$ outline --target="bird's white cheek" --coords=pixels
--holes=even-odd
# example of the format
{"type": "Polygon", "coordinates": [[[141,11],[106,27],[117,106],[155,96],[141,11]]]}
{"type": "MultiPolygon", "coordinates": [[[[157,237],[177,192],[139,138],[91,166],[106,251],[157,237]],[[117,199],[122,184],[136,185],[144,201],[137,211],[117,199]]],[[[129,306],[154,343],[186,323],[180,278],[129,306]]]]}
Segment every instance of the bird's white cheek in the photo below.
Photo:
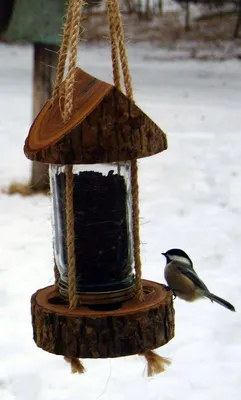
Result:
{"type": "Polygon", "coordinates": [[[180,265],[186,265],[188,267],[192,266],[192,265],[189,259],[186,258],[181,256],[173,255],[170,257],[172,261],[174,261],[178,263],[180,263],[180,265]]]}

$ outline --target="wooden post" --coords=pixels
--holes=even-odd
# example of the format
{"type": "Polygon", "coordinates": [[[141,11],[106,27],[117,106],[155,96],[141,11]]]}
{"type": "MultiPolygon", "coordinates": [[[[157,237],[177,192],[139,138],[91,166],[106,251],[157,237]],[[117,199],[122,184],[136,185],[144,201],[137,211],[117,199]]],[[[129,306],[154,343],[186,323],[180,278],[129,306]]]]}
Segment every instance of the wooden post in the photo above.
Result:
{"type": "Polygon", "coordinates": [[[159,11],[159,15],[162,16],[163,16],[163,0],[159,0],[158,3],[159,11]]]}
{"type": "Polygon", "coordinates": [[[234,39],[238,38],[239,34],[239,31],[241,23],[241,0],[239,0],[239,3],[237,5],[237,20],[235,28],[233,38],[234,36],[234,39]]]}
{"type": "MultiPolygon", "coordinates": [[[[35,118],[38,114],[47,100],[51,97],[52,93],[53,86],[55,79],[58,60],[58,56],[59,46],[53,45],[47,45],[35,43],[34,46],[34,63],[33,86],[33,117],[35,118]]],[[[34,191],[43,191],[48,190],[49,186],[48,169],[48,164],[45,164],[37,162],[33,162],[32,167],[31,186],[34,191]]]]}
{"type": "Polygon", "coordinates": [[[146,0],[146,5],[145,12],[146,20],[150,20],[151,18],[151,11],[150,0],[146,0]]]}
{"type": "Polygon", "coordinates": [[[186,32],[190,31],[190,1],[188,0],[186,0],[185,7],[185,30],[186,32]]]}
{"type": "Polygon", "coordinates": [[[141,20],[143,15],[142,4],[141,0],[137,0],[136,5],[136,9],[139,19],[141,20]]]}

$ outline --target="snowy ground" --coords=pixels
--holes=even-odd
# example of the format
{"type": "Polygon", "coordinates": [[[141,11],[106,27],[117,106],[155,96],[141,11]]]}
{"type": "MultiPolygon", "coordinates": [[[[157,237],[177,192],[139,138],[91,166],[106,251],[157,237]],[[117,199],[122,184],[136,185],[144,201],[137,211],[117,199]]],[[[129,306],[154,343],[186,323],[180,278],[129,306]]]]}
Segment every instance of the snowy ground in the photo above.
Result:
{"type": "MultiPolygon", "coordinates": [[[[50,214],[49,198],[41,196],[23,198],[17,195],[10,197],[1,193],[0,202],[0,322],[0,400],[98,400],[129,400],[135,397],[148,400],[214,400],[239,399],[241,390],[241,299],[240,249],[241,239],[241,191],[240,187],[241,171],[241,116],[240,112],[241,94],[240,63],[236,61],[206,63],[191,61],[166,62],[150,61],[153,51],[137,47],[129,50],[137,103],[169,134],[169,151],[140,162],[140,186],[143,274],[145,278],[163,281],[164,260],[160,253],[172,247],[180,247],[190,253],[201,276],[211,290],[236,305],[237,313],[232,313],[217,305],[204,301],[189,305],[179,300],[175,300],[176,318],[176,336],[169,344],[158,350],[159,354],[172,358],[172,364],[164,374],[151,379],[145,377],[145,363],[137,356],[114,360],[84,360],[88,371],[84,376],[71,375],[68,367],[61,357],[50,355],[37,348],[32,339],[29,304],[31,295],[36,289],[53,283],[50,214]]],[[[27,181],[30,173],[30,165],[23,155],[22,148],[31,120],[31,47],[10,47],[0,45],[0,187],[4,188],[14,180],[27,181]]],[[[79,57],[80,65],[89,72],[107,80],[111,81],[111,68],[108,51],[102,47],[82,48],[79,57]]]]}

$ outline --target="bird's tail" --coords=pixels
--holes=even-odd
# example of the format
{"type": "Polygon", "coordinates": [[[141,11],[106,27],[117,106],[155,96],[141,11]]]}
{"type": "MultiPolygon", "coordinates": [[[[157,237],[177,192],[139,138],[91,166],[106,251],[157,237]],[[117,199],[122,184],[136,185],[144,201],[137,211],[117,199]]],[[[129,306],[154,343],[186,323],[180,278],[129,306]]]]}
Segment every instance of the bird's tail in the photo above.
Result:
{"type": "Polygon", "coordinates": [[[210,299],[210,300],[215,302],[230,310],[231,311],[235,312],[236,311],[233,305],[227,301],[209,292],[204,292],[204,296],[210,299]]]}

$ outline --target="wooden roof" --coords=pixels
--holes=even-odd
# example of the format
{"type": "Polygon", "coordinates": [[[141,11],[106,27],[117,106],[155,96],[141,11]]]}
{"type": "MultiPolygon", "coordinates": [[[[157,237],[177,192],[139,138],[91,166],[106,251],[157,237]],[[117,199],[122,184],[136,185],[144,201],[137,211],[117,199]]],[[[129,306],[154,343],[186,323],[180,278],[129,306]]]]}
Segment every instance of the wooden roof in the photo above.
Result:
{"type": "Polygon", "coordinates": [[[33,123],[25,143],[24,149],[26,156],[32,160],[48,163],[61,164],[79,164],[122,161],[149,156],[161,152],[167,148],[167,141],[166,136],[158,126],[139,108],[122,93],[113,86],[98,79],[88,74],[79,68],[76,68],[74,85],[73,112],[68,122],[64,123],[61,114],[64,104],[64,91],[54,104],[49,99],[33,123]]]}

